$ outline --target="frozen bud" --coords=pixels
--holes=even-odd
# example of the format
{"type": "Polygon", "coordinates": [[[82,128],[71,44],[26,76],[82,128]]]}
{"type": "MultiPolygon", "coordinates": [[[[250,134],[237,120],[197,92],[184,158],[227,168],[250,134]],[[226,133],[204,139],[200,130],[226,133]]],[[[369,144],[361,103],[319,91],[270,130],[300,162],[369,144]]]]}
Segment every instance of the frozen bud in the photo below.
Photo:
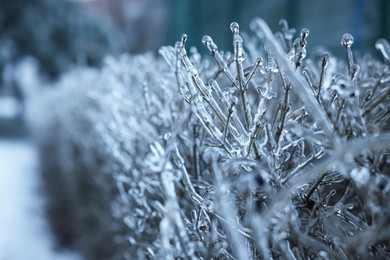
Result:
{"type": "Polygon", "coordinates": [[[352,46],[351,45],[354,43],[354,39],[352,35],[348,33],[345,33],[342,38],[341,43],[344,46],[348,48],[352,46]]]}
{"type": "Polygon", "coordinates": [[[216,44],[215,44],[210,36],[206,35],[202,38],[202,43],[208,48],[211,53],[215,53],[218,49],[216,44]]]}
{"type": "Polygon", "coordinates": [[[351,79],[355,79],[358,74],[360,70],[360,66],[358,64],[355,64],[351,65],[350,72],[351,70],[351,79]]]}
{"type": "Polygon", "coordinates": [[[256,65],[259,66],[263,64],[263,59],[260,57],[259,56],[256,60],[256,65]]]}
{"type": "Polygon", "coordinates": [[[237,22],[233,22],[230,24],[230,28],[233,34],[239,34],[239,26],[237,22]]]}
{"type": "Polygon", "coordinates": [[[304,27],[301,31],[301,36],[300,34],[301,38],[301,43],[304,47],[306,44],[306,40],[309,34],[309,29],[305,28],[304,27]]]}
{"type": "Polygon", "coordinates": [[[325,68],[326,68],[329,62],[329,56],[328,54],[324,54],[322,57],[322,67],[325,68]]]}
{"type": "Polygon", "coordinates": [[[187,40],[187,34],[182,34],[181,38],[181,42],[182,42],[184,46],[187,40]]]}
{"type": "Polygon", "coordinates": [[[230,24],[230,28],[233,34],[233,44],[234,48],[235,60],[241,63],[244,61],[245,57],[243,46],[243,42],[242,38],[239,34],[239,26],[237,22],[233,22],[230,24]]]}

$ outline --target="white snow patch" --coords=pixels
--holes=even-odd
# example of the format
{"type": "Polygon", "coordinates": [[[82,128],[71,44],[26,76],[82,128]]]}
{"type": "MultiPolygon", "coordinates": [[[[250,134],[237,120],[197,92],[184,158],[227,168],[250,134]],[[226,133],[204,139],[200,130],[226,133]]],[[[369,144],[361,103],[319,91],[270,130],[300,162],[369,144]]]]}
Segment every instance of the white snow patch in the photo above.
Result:
{"type": "Polygon", "coordinates": [[[15,260],[34,259],[47,260],[70,260],[81,259],[77,255],[72,253],[55,251],[54,246],[53,238],[50,232],[44,216],[44,200],[41,196],[40,191],[40,186],[37,168],[37,156],[36,152],[31,144],[25,141],[15,140],[4,140],[0,139],[0,260],[6,260],[10,259],[15,260]]]}

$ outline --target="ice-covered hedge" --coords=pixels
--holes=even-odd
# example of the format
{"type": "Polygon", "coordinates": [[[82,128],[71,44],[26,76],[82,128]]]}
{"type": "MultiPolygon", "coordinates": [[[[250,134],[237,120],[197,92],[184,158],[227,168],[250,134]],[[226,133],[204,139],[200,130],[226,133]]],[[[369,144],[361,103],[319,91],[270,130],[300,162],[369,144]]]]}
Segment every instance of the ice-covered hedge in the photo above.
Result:
{"type": "Polygon", "coordinates": [[[108,60],[102,70],[78,69],[64,76],[56,88],[32,102],[31,122],[41,153],[42,174],[49,199],[48,208],[49,216],[60,243],[78,249],[89,259],[175,259],[284,259],[319,258],[332,259],[390,257],[390,199],[390,136],[389,132],[390,48],[387,40],[378,40],[376,46],[384,58],[384,63],[367,56],[353,57],[353,37],[347,33],[342,37],[340,48],[346,49],[346,59],[339,59],[320,51],[310,55],[306,53],[309,31],[305,28],[294,41],[295,30],[288,28],[286,21],[281,21],[281,31],[273,34],[261,19],[255,19],[251,25],[255,37],[242,40],[237,23],[232,23],[233,52],[222,52],[208,35],[202,41],[211,53],[211,57],[203,57],[194,49],[185,47],[186,35],[173,47],[161,47],[159,59],[151,55],[129,56],[108,60]]]}

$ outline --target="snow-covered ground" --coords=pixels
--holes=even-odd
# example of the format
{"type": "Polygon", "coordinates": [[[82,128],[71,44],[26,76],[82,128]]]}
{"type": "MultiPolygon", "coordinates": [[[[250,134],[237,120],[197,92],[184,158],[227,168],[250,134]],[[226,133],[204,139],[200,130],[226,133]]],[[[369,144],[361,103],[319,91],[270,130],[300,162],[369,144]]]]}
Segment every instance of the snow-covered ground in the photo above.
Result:
{"type": "Polygon", "coordinates": [[[0,139],[0,260],[23,260],[27,259],[40,260],[70,260],[81,259],[74,254],[55,251],[52,235],[49,230],[48,225],[44,217],[44,200],[40,190],[39,178],[37,168],[37,155],[32,144],[25,140],[11,139],[0,139]]]}

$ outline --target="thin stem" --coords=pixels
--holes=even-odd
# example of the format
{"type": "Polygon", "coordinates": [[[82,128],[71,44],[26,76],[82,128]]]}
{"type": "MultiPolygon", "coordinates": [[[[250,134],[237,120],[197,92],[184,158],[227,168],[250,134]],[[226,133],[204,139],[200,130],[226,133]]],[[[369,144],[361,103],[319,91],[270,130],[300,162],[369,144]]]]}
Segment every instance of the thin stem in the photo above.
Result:
{"type": "Polygon", "coordinates": [[[343,109],[345,104],[345,100],[344,97],[341,101],[341,103],[339,107],[336,115],[335,124],[335,128],[337,131],[338,133],[340,129],[339,130],[338,125],[342,109],[343,109]]]}
{"type": "Polygon", "coordinates": [[[254,149],[254,150],[256,158],[257,159],[261,158],[261,156],[260,152],[255,143],[255,141],[257,137],[259,131],[261,127],[261,125],[260,124],[256,124],[256,127],[255,125],[254,130],[250,136],[249,146],[248,147],[247,156],[249,155],[252,147],[253,145],[254,149]]]}
{"type": "Polygon", "coordinates": [[[253,67],[249,73],[245,78],[245,83],[244,88],[245,90],[249,88],[248,87],[250,81],[254,75],[258,68],[262,63],[262,59],[261,58],[257,58],[255,65],[253,67]]]}
{"type": "Polygon", "coordinates": [[[248,104],[245,87],[244,88],[244,83],[243,70],[241,62],[240,63],[238,59],[236,59],[237,79],[239,87],[241,100],[243,110],[244,114],[244,122],[246,131],[249,131],[251,120],[250,112],[248,110],[248,104]]]}
{"type": "Polygon", "coordinates": [[[318,102],[320,102],[320,97],[323,83],[325,74],[325,72],[328,62],[329,57],[326,54],[322,56],[321,68],[320,79],[319,83],[318,90],[316,97],[318,102]]]}
{"type": "Polygon", "coordinates": [[[184,186],[188,193],[191,200],[197,205],[201,205],[202,208],[205,207],[205,201],[203,197],[198,194],[193,186],[193,185],[190,178],[184,163],[184,160],[181,155],[177,146],[177,144],[175,144],[174,151],[173,150],[175,158],[176,156],[177,167],[181,170],[183,183],[184,183],[184,186]]]}
{"type": "Polygon", "coordinates": [[[390,87],[388,90],[384,92],[377,98],[373,101],[371,105],[368,106],[363,113],[363,115],[365,115],[369,113],[377,106],[386,98],[387,98],[390,92],[390,87]]]}
{"type": "Polygon", "coordinates": [[[309,201],[311,196],[314,192],[325,177],[328,173],[327,171],[323,173],[317,180],[309,190],[305,196],[304,195],[306,202],[306,204],[309,204],[309,201]]]}
{"type": "Polygon", "coordinates": [[[275,140],[278,145],[279,141],[279,140],[284,127],[285,120],[288,109],[289,94],[289,90],[292,88],[288,85],[285,86],[285,91],[284,100],[280,110],[281,114],[280,119],[280,121],[275,134],[275,140]]]}
{"type": "Polygon", "coordinates": [[[230,124],[230,120],[232,116],[234,110],[233,109],[235,105],[235,104],[233,101],[229,109],[228,114],[227,120],[225,126],[223,134],[223,142],[225,142],[227,136],[228,130],[230,124]]]}

